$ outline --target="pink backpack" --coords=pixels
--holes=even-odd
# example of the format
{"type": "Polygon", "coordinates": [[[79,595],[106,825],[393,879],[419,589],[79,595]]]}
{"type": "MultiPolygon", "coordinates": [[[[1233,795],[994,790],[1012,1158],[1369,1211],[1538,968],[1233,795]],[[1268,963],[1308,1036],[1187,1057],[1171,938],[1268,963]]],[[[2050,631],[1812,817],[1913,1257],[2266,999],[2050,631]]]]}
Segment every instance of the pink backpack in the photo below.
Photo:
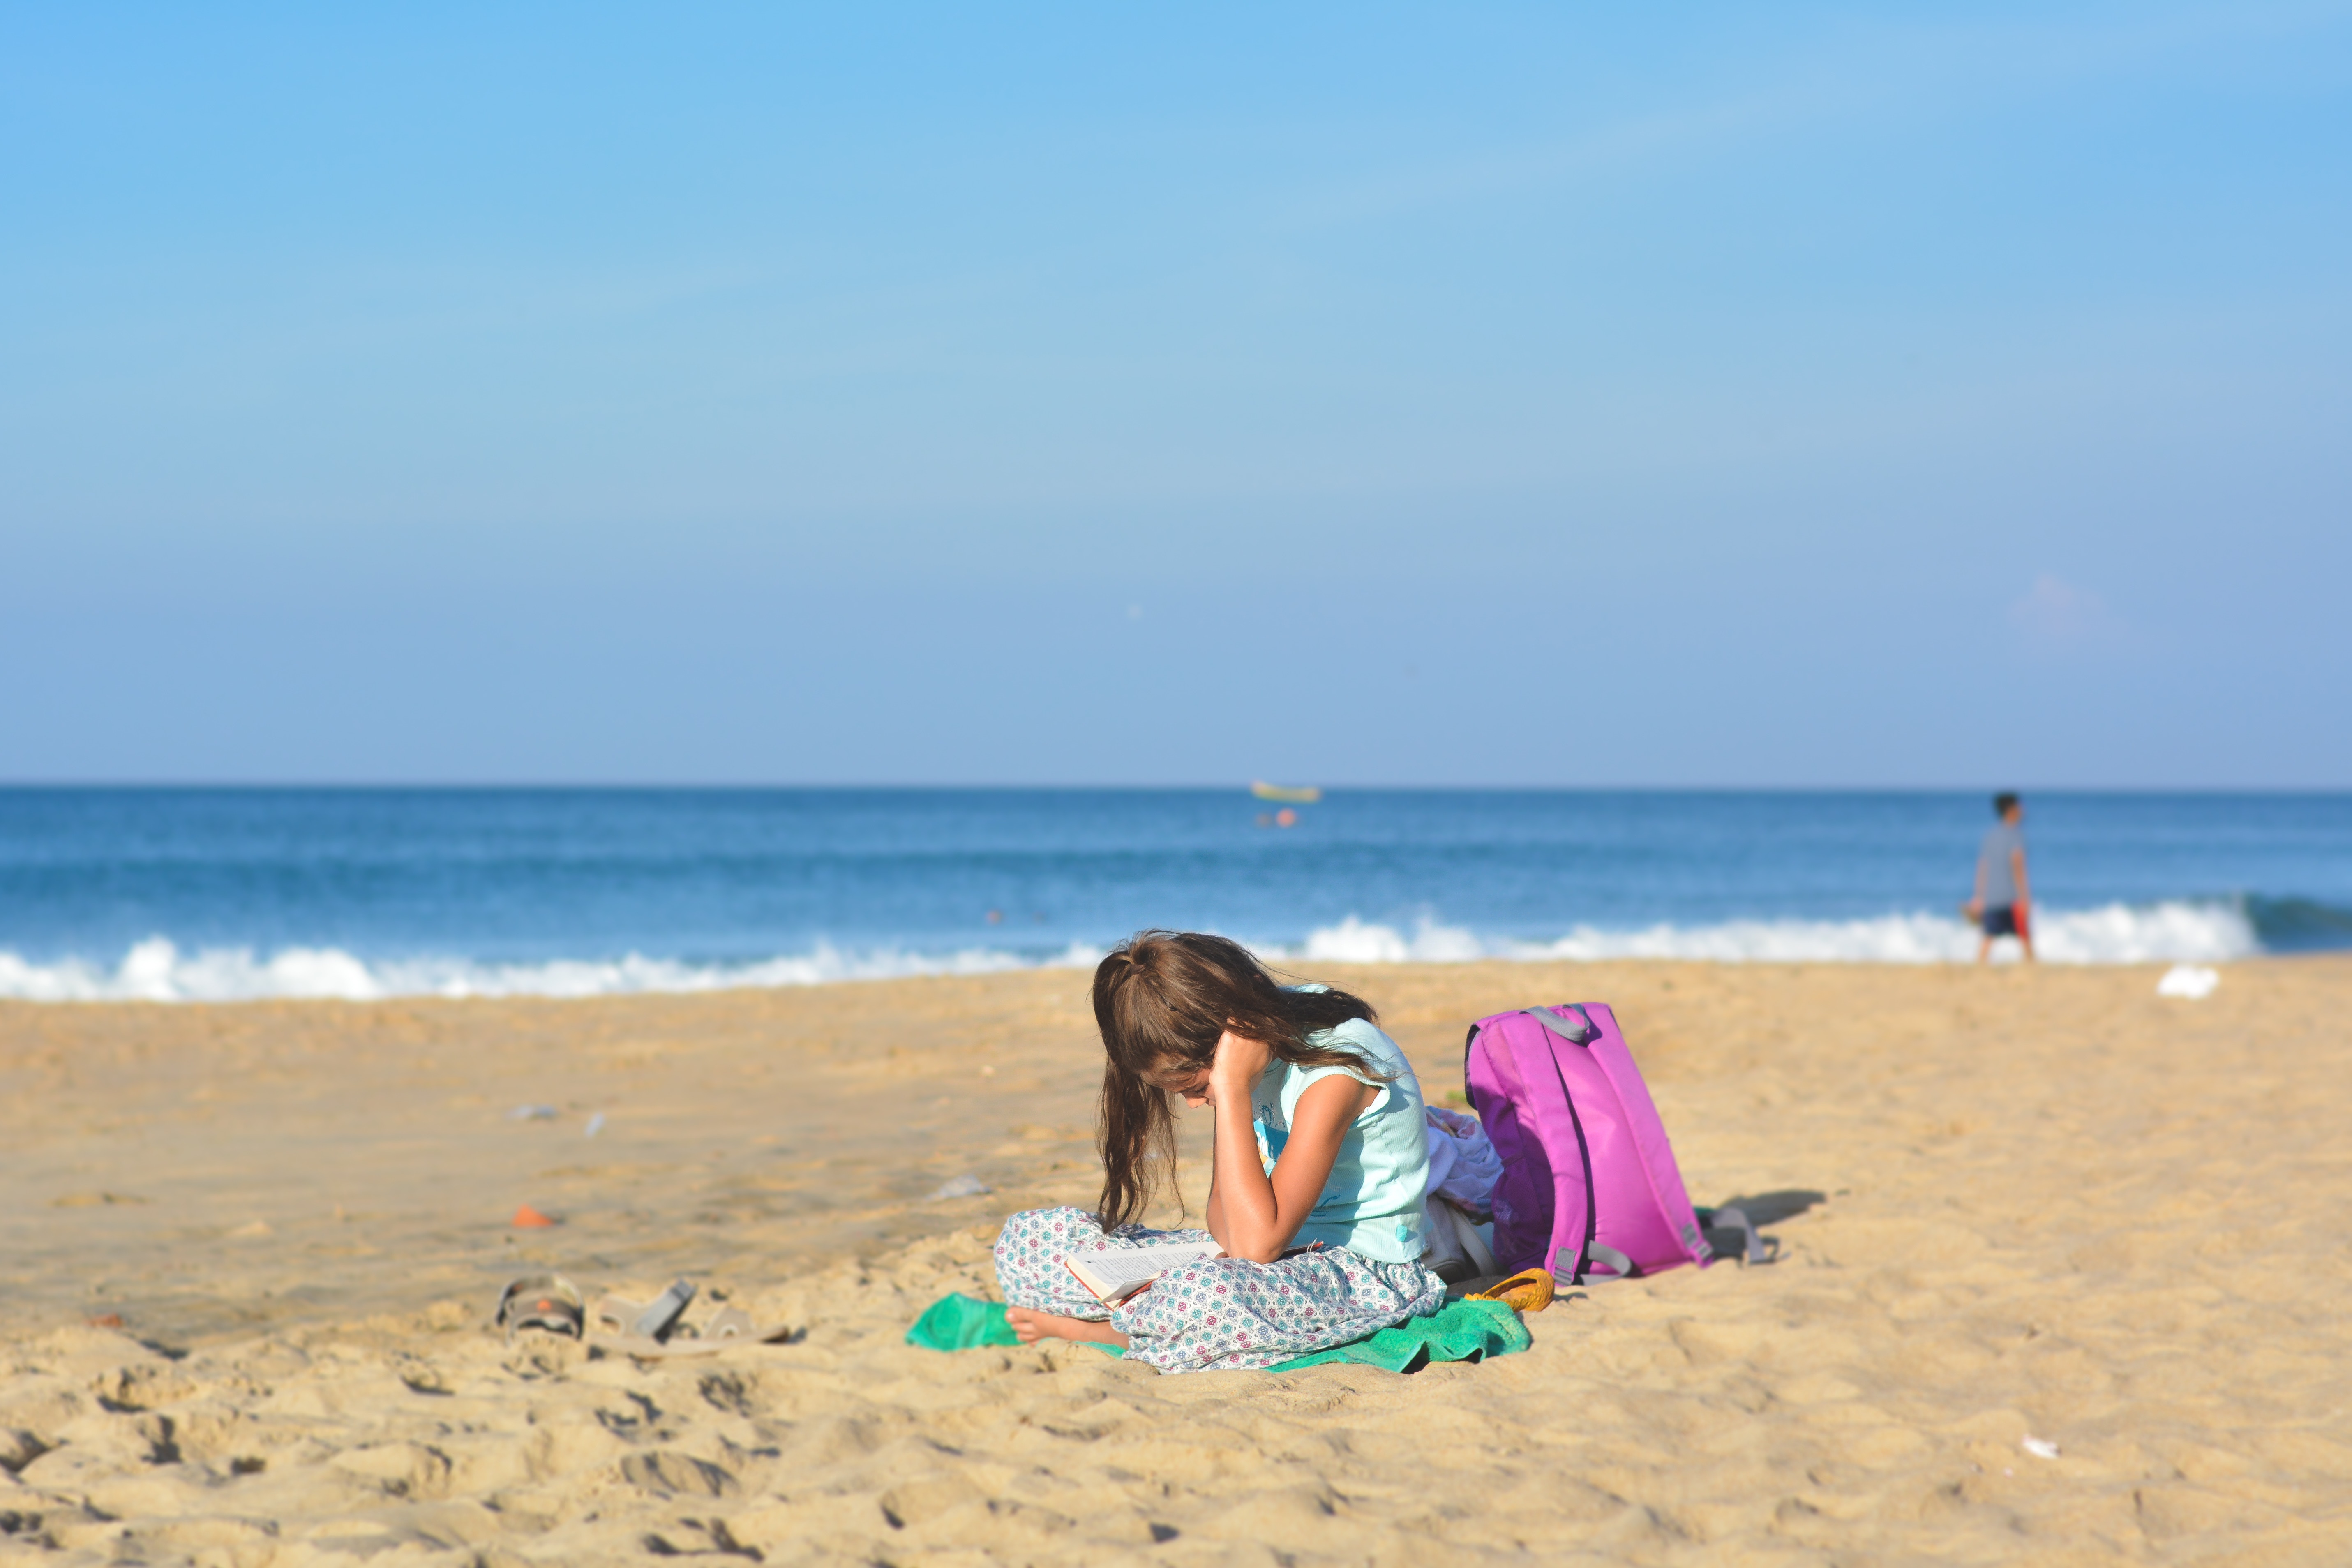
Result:
{"type": "MultiPolygon", "coordinates": [[[[1472,1025],[1465,1047],[1466,1092],[1504,1165],[1493,1196],[1495,1258],[1506,1272],[1543,1266],[1564,1286],[1649,1273],[1686,1263],[1707,1264],[1715,1252],[1688,1198],[1660,1118],[1608,1006],[1587,1003],[1496,1014],[1472,1025]]],[[[1753,1234],[1733,1210],[1709,1217],[1753,1234]]]]}

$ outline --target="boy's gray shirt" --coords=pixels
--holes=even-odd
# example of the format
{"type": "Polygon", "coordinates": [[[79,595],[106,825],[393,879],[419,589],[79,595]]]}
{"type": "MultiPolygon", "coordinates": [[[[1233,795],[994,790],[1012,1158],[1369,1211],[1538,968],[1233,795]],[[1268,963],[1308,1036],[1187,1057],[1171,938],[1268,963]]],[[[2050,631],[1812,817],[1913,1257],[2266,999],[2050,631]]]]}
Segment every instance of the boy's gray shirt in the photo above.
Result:
{"type": "Polygon", "coordinates": [[[2018,900],[2018,889],[2012,868],[2012,851],[2021,852],[2024,847],[2022,826],[2001,822],[1987,832],[1979,850],[1979,866],[1983,874],[1982,899],[1986,908],[2000,908],[2014,905],[2018,900]]]}

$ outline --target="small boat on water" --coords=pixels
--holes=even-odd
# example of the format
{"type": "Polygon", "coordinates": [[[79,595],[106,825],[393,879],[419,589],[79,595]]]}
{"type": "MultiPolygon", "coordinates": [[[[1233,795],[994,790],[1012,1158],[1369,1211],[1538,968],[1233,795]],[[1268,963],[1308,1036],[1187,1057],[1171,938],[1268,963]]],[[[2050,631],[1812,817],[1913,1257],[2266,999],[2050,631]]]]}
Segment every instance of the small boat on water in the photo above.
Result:
{"type": "Polygon", "coordinates": [[[1256,798],[1265,801],[1295,804],[1314,804],[1319,802],[1321,795],[1320,788],[1312,786],[1291,787],[1279,785],[1262,781],[1254,781],[1250,787],[1252,795],[1256,798]]]}

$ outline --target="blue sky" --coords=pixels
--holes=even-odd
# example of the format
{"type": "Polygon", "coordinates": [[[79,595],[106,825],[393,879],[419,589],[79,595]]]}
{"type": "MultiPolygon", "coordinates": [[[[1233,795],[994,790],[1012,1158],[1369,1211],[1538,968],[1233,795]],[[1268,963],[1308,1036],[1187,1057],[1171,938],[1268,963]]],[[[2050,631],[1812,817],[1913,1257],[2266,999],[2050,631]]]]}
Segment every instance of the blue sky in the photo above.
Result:
{"type": "Polygon", "coordinates": [[[2352,7],[2163,5],[2063,5],[1499,8],[699,8],[12,6],[0,21],[0,780],[1228,783],[2352,785],[2352,7]]]}

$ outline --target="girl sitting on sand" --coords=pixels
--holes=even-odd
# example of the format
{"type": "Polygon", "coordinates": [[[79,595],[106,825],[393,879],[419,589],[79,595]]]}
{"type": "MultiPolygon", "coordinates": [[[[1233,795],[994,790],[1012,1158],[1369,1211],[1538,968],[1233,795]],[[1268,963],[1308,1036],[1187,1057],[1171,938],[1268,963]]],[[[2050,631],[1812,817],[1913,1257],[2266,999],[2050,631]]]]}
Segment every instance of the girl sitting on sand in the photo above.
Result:
{"type": "Polygon", "coordinates": [[[1097,968],[1094,1007],[1107,1055],[1098,1136],[1107,1170],[1097,1215],[1070,1206],[1016,1214],[1003,1227],[994,1259],[1011,1324],[1024,1342],[1049,1337],[1108,1343],[1164,1372],[1258,1367],[1354,1340],[1442,1305],[1445,1284],[1423,1267],[1427,1160],[1423,1102],[1409,1063],[1361,998],[1321,986],[1284,988],[1241,945],[1219,936],[1150,931],[1124,942],[1097,968]],[[1173,1186],[1176,1138],[1170,1095],[1214,1110],[1213,1163],[1205,1231],[1156,1231],[1135,1224],[1162,1184],[1173,1186]],[[1213,1238],[1225,1255],[1173,1268],[1114,1310],[1107,1309],[1065,1266],[1074,1253],[1213,1238]]]}

